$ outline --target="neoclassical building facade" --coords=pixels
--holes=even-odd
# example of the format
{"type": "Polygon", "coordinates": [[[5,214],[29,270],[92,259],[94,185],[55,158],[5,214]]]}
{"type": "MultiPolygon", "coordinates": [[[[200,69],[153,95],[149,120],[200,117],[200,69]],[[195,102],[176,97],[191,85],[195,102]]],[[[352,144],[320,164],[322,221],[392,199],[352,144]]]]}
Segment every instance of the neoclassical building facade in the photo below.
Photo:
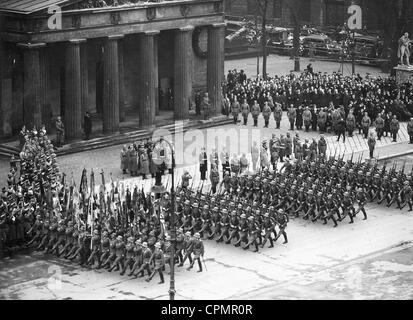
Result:
{"type": "Polygon", "coordinates": [[[125,1],[100,7],[98,0],[3,0],[0,4],[0,136],[7,136],[17,133],[23,124],[29,127],[45,124],[50,129],[57,116],[62,116],[68,140],[81,138],[83,113],[87,110],[97,115],[102,121],[103,133],[118,133],[120,123],[130,116],[136,118],[141,128],[154,126],[157,115],[169,107],[174,119],[188,119],[190,105],[196,89],[208,92],[213,111],[219,112],[221,85],[224,75],[224,29],[223,0],[178,0],[155,2],[125,1]],[[172,106],[166,102],[167,92],[173,92],[172,106]]]}

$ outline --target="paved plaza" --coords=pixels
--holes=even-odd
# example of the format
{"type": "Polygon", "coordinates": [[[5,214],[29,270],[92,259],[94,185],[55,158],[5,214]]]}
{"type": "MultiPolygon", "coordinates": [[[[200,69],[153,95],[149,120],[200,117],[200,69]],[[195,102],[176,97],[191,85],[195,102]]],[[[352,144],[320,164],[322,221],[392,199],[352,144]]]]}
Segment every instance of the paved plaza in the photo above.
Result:
{"type": "MultiPolygon", "coordinates": [[[[337,228],[319,223],[313,223],[300,219],[290,221],[287,230],[289,237],[289,244],[283,245],[278,241],[273,249],[265,248],[256,253],[213,241],[205,241],[205,261],[207,269],[200,273],[177,267],[176,276],[177,299],[361,299],[413,299],[413,289],[411,285],[413,274],[412,242],[413,238],[413,214],[375,205],[367,206],[369,218],[365,222],[358,217],[353,225],[342,223],[337,228]]],[[[88,270],[54,257],[35,253],[31,255],[20,255],[0,262],[0,299],[168,299],[169,276],[164,284],[158,285],[156,279],[149,284],[141,278],[133,279],[112,272],[88,270]]]]}

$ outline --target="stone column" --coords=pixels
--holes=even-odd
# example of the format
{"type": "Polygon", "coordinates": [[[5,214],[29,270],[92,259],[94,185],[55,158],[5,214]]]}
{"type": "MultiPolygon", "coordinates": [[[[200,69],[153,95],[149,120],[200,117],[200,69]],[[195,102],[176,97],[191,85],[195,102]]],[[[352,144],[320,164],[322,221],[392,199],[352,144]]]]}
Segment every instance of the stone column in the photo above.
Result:
{"type": "Polygon", "coordinates": [[[51,127],[51,113],[49,101],[49,62],[48,51],[47,47],[40,49],[39,53],[40,63],[40,85],[41,89],[40,94],[40,99],[42,114],[42,122],[45,126],[47,131],[50,131],[51,127]]]}
{"type": "Polygon", "coordinates": [[[155,81],[154,79],[155,85],[155,114],[156,116],[159,115],[159,78],[158,59],[158,44],[159,36],[155,36],[154,41],[154,71],[155,81]]]}
{"type": "Polygon", "coordinates": [[[125,121],[125,101],[124,94],[125,90],[124,83],[124,42],[125,41],[122,40],[118,41],[118,46],[119,76],[119,121],[121,122],[125,121]]]}
{"type": "Polygon", "coordinates": [[[175,35],[174,64],[174,116],[176,120],[189,119],[189,99],[191,98],[192,86],[192,75],[191,71],[192,63],[192,50],[187,49],[191,47],[191,33],[194,28],[191,26],[187,26],[176,31],[175,35]]]}
{"type": "Polygon", "coordinates": [[[18,46],[23,49],[24,73],[24,96],[23,100],[24,106],[24,123],[30,130],[34,126],[39,127],[42,123],[42,94],[44,82],[41,81],[40,68],[40,54],[39,52],[41,48],[46,47],[44,43],[29,44],[23,43],[19,43],[18,46]]]}
{"type": "Polygon", "coordinates": [[[0,136],[8,136],[12,134],[12,112],[13,114],[12,105],[12,75],[8,71],[8,63],[10,62],[8,58],[9,52],[6,47],[6,43],[0,40],[0,136]]]}
{"type": "Polygon", "coordinates": [[[80,53],[81,75],[81,116],[83,126],[83,117],[86,111],[89,111],[88,98],[89,100],[89,90],[88,86],[89,82],[88,75],[88,60],[87,47],[87,43],[86,41],[80,45],[80,53]]]}
{"type": "Polygon", "coordinates": [[[154,49],[154,38],[160,31],[147,31],[140,38],[140,47],[141,51],[140,60],[141,84],[140,93],[140,126],[145,127],[150,127],[154,125],[155,115],[155,77],[154,72],[155,68],[154,49]]]}
{"type": "Polygon", "coordinates": [[[325,2],[324,0],[320,0],[320,9],[319,24],[320,26],[324,26],[325,22],[324,16],[325,14],[325,2]]]}
{"type": "Polygon", "coordinates": [[[211,105],[211,115],[215,115],[220,113],[221,95],[221,84],[223,80],[224,70],[223,71],[224,51],[224,33],[225,23],[216,23],[208,28],[208,46],[207,50],[208,54],[207,61],[207,88],[209,96],[209,100],[211,105]]]}
{"type": "Polygon", "coordinates": [[[114,133],[119,132],[119,70],[118,47],[118,40],[122,38],[122,35],[114,35],[105,39],[104,46],[104,54],[103,71],[104,75],[103,100],[103,133],[114,133]]]}
{"type": "Polygon", "coordinates": [[[85,39],[77,39],[73,40],[70,40],[66,47],[65,68],[65,117],[64,121],[65,127],[65,139],[69,140],[81,138],[82,132],[82,95],[81,72],[80,44],[86,41],[85,39]]]}

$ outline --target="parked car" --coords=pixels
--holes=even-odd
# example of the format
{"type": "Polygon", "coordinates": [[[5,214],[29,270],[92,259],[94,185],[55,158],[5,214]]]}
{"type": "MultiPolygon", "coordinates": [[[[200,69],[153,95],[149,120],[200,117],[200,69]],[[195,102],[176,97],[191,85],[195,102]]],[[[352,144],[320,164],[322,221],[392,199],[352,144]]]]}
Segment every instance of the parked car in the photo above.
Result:
{"type": "Polygon", "coordinates": [[[342,50],[340,45],[336,42],[331,40],[332,39],[325,35],[310,35],[312,36],[307,36],[303,38],[302,42],[303,50],[303,55],[306,56],[336,56],[340,55],[342,50]]]}

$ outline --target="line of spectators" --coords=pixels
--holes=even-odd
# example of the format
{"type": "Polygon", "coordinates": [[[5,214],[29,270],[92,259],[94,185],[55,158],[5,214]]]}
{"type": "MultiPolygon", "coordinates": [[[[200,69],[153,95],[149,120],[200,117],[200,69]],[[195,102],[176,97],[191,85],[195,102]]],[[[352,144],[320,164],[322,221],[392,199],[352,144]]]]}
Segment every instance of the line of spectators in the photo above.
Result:
{"type": "Polygon", "coordinates": [[[262,113],[267,127],[269,118],[272,112],[278,128],[283,116],[283,111],[287,111],[287,117],[290,123],[291,129],[303,130],[303,126],[306,131],[335,132],[348,131],[350,137],[357,128],[367,139],[368,127],[374,124],[378,127],[378,139],[383,134],[394,133],[396,126],[395,122],[408,120],[413,112],[413,86],[410,81],[398,86],[394,78],[350,76],[344,76],[338,73],[329,74],[315,73],[303,73],[299,75],[275,76],[266,80],[258,79],[246,79],[234,70],[228,74],[228,80],[223,86],[222,112],[227,115],[232,114],[237,122],[239,112],[244,118],[244,125],[250,112],[253,116],[255,127],[257,123],[256,118],[262,113]],[[366,115],[370,120],[366,121],[366,115]],[[379,118],[379,124],[375,122],[379,118]]]}

